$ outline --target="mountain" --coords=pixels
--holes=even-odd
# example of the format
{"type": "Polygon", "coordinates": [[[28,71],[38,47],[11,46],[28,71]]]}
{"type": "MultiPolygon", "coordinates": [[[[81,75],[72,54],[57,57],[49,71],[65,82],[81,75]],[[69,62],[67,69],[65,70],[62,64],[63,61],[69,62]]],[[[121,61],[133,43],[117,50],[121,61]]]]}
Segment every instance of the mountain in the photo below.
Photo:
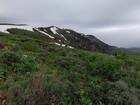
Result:
{"type": "Polygon", "coordinates": [[[118,48],[113,46],[111,46],[103,42],[94,36],[92,35],[86,35],[82,33],[79,33],[70,29],[62,29],[55,26],[45,27],[39,27],[33,28],[25,24],[10,24],[2,23],[4,24],[0,24],[0,31],[2,32],[14,34],[21,34],[25,35],[30,34],[27,36],[31,36],[31,34],[35,34],[32,37],[36,36],[39,37],[39,35],[43,37],[45,37],[41,39],[45,40],[43,39],[46,38],[49,43],[54,44],[65,47],[72,48],[76,48],[80,49],[89,50],[93,51],[106,53],[111,54],[115,53],[118,48]]]}
{"type": "Polygon", "coordinates": [[[47,35],[54,40],[55,40],[55,43],[58,44],[62,45],[63,46],[70,46],[76,48],[88,50],[91,50],[91,46],[92,44],[90,40],[88,39],[86,35],[79,33],[69,29],[61,29],[57,27],[53,26],[49,26],[51,27],[44,27],[34,28],[34,31],[37,31],[43,34],[47,35]]]}
{"type": "Polygon", "coordinates": [[[118,48],[114,46],[109,45],[96,38],[95,36],[91,35],[87,35],[87,38],[91,40],[92,44],[92,47],[93,51],[97,51],[105,53],[115,53],[117,49],[119,50],[119,48],[118,48]]]}
{"type": "Polygon", "coordinates": [[[127,51],[131,53],[134,53],[137,54],[135,53],[140,54],[140,48],[134,47],[130,47],[132,48],[126,48],[127,51]]]}

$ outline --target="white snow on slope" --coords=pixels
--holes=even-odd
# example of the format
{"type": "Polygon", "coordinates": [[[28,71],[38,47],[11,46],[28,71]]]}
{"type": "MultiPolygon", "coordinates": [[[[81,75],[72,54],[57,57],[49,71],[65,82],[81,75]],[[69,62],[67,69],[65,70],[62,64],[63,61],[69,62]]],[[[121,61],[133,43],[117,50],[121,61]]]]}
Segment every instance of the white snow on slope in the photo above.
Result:
{"type": "Polygon", "coordinates": [[[81,36],[88,37],[82,33],[81,32],[81,36]]]}
{"type": "Polygon", "coordinates": [[[70,31],[65,31],[68,33],[70,33],[70,31]]]}
{"type": "Polygon", "coordinates": [[[70,46],[66,46],[69,48],[74,49],[74,47],[70,46]]]}
{"type": "Polygon", "coordinates": [[[66,45],[64,44],[60,44],[55,42],[54,44],[59,46],[66,47],[66,45]]]}
{"type": "Polygon", "coordinates": [[[46,35],[52,39],[54,39],[54,37],[48,34],[43,31],[40,30],[36,28],[33,28],[36,30],[41,33],[46,35]]]}
{"type": "Polygon", "coordinates": [[[59,46],[66,47],[72,49],[73,49],[75,48],[71,46],[67,46],[64,44],[60,44],[55,42],[54,44],[59,46]]]}
{"type": "Polygon", "coordinates": [[[62,47],[66,47],[66,45],[65,44],[61,44],[62,47]]]}
{"type": "Polygon", "coordinates": [[[53,44],[60,46],[62,44],[56,43],[53,44]]]}
{"type": "Polygon", "coordinates": [[[66,42],[68,40],[64,37],[65,36],[61,34],[60,36],[64,38],[66,42]]]}
{"type": "Polygon", "coordinates": [[[51,27],[50,30],[54,33],[52,34],[57,34],[63,38],[67,41],[67,39],[63,36],[65,35],[60,34],[60,35],[55,31],[59,30],[55,27],[51,27]]]}
{"type": "Polygon", "coordinates": [[[59,34],[55,31],[59,30],[55,27],[51,27],[50,29],[53,33],[54,34],[59,34]]]}
{"type": "Polygon", "coordinates": [[[20,26],[16,25],[18,26],[14,25],[0,25],[0,31],[6,33],[10,33],[6,30],[8,29],[17,28],[18,29],[22,29],[30,31],[33,31],[32,27],[24,25],[25,26],[20,26]]]}

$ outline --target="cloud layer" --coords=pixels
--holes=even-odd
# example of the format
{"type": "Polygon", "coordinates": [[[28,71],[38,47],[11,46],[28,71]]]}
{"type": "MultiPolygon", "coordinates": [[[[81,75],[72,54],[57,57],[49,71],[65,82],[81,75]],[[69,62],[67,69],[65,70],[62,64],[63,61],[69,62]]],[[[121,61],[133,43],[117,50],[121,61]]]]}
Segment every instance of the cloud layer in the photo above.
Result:
{"type": "Polygon", "coordinates": [[[55,25],[62,28],[71,28],[80,32],[81,32],[94,35],[109,44],[114,45],[120,47],[140,47],[140,0],[0,0],[0,22],[19,23],[24,23],[28,24],[32,26],[46,26],[55,25]]]}

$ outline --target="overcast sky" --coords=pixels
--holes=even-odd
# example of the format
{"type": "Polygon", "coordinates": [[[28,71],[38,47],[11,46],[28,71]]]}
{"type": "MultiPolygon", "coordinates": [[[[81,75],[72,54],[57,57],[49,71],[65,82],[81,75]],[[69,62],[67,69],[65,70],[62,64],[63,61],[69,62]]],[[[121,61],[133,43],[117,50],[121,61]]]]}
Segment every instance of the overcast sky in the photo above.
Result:
{"type": "Polygon", "coordinates": [[[25,23],[34,27],[41,26],[51,26],[53,25],[57,26],[61,28],[69,28],[79,32],[87,34],[91,34],[95,36],[108,44],[120,47],[140,47],[140,0],[0,0],[0,23],[6,22],[7,23],[25,23]]]}

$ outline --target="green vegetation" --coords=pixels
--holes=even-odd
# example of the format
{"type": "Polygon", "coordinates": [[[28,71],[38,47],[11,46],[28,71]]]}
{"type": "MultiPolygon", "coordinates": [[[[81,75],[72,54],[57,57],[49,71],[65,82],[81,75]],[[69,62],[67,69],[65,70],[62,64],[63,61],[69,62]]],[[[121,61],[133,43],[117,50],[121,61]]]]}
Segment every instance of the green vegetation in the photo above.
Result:
{"type": "Polygon", "coordinates": [[[24,34],[8,34],[0,33],[0,104],[5,101],[9,105],[48,105],[52,104],[59,105],[140,105],[140,56],[136,55],[127,55],[125,54],[114,56],[101,53],[97,53],[76,49],[71,49],[49,44],[43,37],[47,37],[42,35],[43,40],[38,38],[40,36],[33,36],[38,34],[28,32],[24,32],[24,34]]]}
{"type": "MultiPolygon", "coordinates": [[[[48,41],[49,39],[49,37],[45,35],[38,32],[33,32],[25,30],[19,29],[8,29],[8,33],[9,32],[13,34],[17,34],[28,37],[38,40],[43,41],[48,41]]],[[[27,41],[25,40],[27,39],[23,40],[21,41],[27,41]]]]}

